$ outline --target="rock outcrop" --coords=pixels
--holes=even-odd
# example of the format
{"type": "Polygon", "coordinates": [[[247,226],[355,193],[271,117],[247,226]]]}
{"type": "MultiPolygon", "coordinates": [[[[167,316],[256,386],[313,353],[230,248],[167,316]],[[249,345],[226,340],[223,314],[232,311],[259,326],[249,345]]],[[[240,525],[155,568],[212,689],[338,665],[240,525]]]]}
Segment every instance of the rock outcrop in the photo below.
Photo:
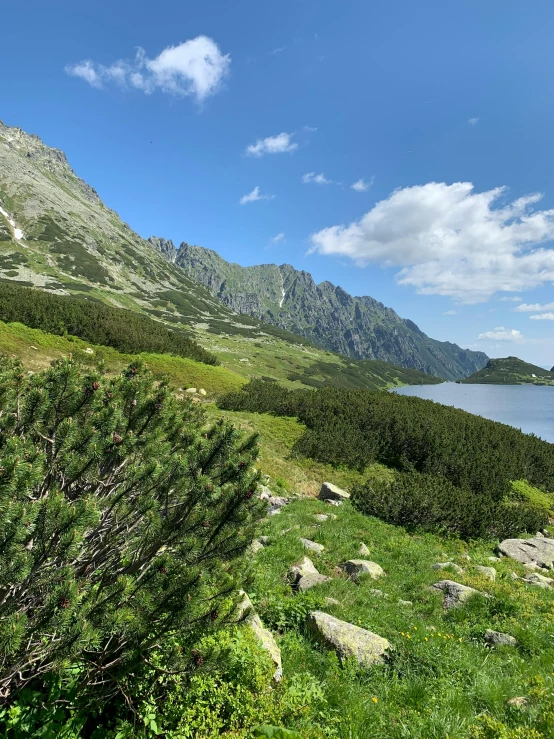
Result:
{"type": "Polygon", "coordinates": [[[322,485],[319,495],[320,500],[327,500],[339,502],[343,502],[349,499],[350,497],[349,493],[348,493],[337,486],[333,484],[325,481],[322,485]]]}
{"type": "Polygon", "coordinates": [[[391,647],[390,643],[382,637],[362,628],[336,618],[320,611],[314,611],[309,614],[307,621],[308,630],[316,640],[325,646],[334,650],[341,659],[352,657],[362,666],[367,667],[383,663],[391,647]]]}
{"type": "Polygon", "coordinates": [[[528,539],[507,539],[501,542],[497,547],[497,551],[504,556],[509,557],[523,564],[533,564],[550,569],[554,569],[554,539],[543,537],[535,537],[528,539]]]}
{"type": "Polygon", "coordinates": [[[500,632],[489,629],[484,633],[484,639],[486,643],[492,646],[517,646],[517,640],[513,636],[500,632]]]}

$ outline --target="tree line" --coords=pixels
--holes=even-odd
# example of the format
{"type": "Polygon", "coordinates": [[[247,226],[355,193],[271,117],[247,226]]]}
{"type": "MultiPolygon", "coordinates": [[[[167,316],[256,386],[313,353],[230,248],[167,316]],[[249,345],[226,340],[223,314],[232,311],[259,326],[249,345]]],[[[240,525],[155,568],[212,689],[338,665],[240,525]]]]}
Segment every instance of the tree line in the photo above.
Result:
{"type": "Polygon", "coordinates": [[[76,297],[52,294],[45,291],[3,282],[0,286],[0,321],[15,322],[56,335],[72,335],[94,344],[108,346],[122,352],[135,354],[143,352],[162,353],[188,358],[210,365],[219,365],[217,357],[203,348],[182,330],[172,329],[146,316],[125,309],[113,307],[94,301],[76,297]]]}

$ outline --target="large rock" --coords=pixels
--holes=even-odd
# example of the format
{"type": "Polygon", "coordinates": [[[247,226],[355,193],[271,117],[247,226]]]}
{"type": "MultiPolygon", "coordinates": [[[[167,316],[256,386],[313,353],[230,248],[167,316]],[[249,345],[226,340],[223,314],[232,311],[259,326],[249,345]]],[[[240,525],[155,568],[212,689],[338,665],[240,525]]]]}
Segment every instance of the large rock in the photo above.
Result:
{"type": "Polygon", "coordinates": [[[304,547],[309,550],[319,554],[323,552],[325,548],[323,545],[301,537],[300,540],[304,547]]]}
{"type": "Polygon", "coordinates": [[[446,609],[460,606],[470,598],[478,595],[488,597],[483,593],[473,588],[455,582],[450,580],[444,580],[436,583],[431,587],[443,591],[443,605],[446,609]]]}
{"type": "Polygon", "coordinates": [[[500,632],[493,630],[489,629],[484,633],[484,638],[485,642],[492,646],[498,645],[501,646],[517,646],[517,640],[513,636],[500,632]]]}
{"type": "Polygon", "coordinates": [[[330,500],[342,502],[349,499],[350,495],[345,491],[331,483],[325,481],[322,485],[319,495],[320,500],[330,500]]]}
{"type": "Polygon", "coordinates": [[[240,591],[242,598],[237,608],[237,621],[243,621],[252,631],[262,648],[268,653],[276,668],[273,676],[274,680],[278,682],[282,679],[282,671],[281,652],[273,636],[269,630],[264,627],[259,616],[255,613],[252,603],[247,595],[244,591],[240,591]]]}
{"type": "Polygon", "coordinates": [[[524,576],[523,581],[543,588],[551,588],[554,584],[554,579],[547,577],[536,572],[532,572],[524,576]]]}
{"type": "Polygon", "coordinates": [[[391,645],[387,640],[369,631],[338,619],[320,611],[314,611],[309,614],[307,621],[308,629],[315,639],[325,646],[334,650],[342,659],[352,657],[362,666],[369,667],[383,662],[391,645]]]}
{"type": "Polygon", "coordinates": [[[292,581],[293,585],[298,591],[303,592],[317,585],[321,584],[332,579],[319,573],[313,563],[308,557],[304,557],[300,562],[289,569],[289,579],[292,581]]]}
{"type": "Polygon", "coordinates": [[[497,573],[495,567],[482,566],[480,565],[475,568],[480,574],[492,581],[496,581],[496,575],[497,573]]]}
{"type": "Polygon", "coordinates": [[[554,569],[554,539],[534,537],[526,540],[520,539],[509,539],[505,540],[498,545],[497,550],[500,554],[514,559],[523,564],[529,563],[550,569],[554,569]]]}
{"type": "Polygon", "coordinates": [[[373,579],[378,579],[386,574],[380,565],[372,561],[357,559],[345,561],[341,566],[348,574],[351,578],[355,580],[362,575],[368,574],[373,579]]]}

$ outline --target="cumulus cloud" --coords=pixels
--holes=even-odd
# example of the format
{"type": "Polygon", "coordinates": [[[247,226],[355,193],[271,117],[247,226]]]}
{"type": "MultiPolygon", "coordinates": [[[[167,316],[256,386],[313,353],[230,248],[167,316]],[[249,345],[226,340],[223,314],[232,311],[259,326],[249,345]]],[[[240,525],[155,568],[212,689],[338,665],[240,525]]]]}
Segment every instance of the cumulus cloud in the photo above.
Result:
{"type": "Polygon", "coordinates": [[[331,184],[333,181],[326,178],[323,173],[317,174],[314,172],[310,172],[312,173],[307,173],[302,176],[302,182],[306,184],[310,183],[321,184],[331,184]]]}
{"type": "Polygon", "coordinates": [[[474,126],[479,122],[480,118],[476,117],[473,117],[468,120],[469,125],[474,126]]]}
{"type": "Polygon", "coordinates": [[[518,306],[514,310],[518,312],[536,312],[554,310],[554,301],[553,303],[543,304],[536,303],[534,304],[528,304],[524,303],[518,306]]]}
{"type": "Polygon", "coordinates": [[[247,145],[246,152],[250,156],[260,157],[266,154],[270,154],[291,152],[298,148],[298,144],[292,141],[292,134],[283,132],[275,136],[271,136],[264,139],[258,139],[255,144],[247,145]]]}
{"type": "Polygon", "coordinates": [[[363,179],[358,180],[351,185],[351,189],[352,189],[358,192],[365,192],[373,185],[374,181],[374,176],[368,182],[363,179]]]}
{"type": "Polygon", "coordinates": [[[528,316],[532,320],[547,320],[554,321],[554,312],[549,312],[545,313],[534,315],[528,316]]]}
{"type": "Polygon", "coordinates": [[[222,54],[216,42],[207,36],[199,36],[175,46],[168,46],[156,57],[152,59],[148,58],[144,49],[139,48],[133,60],[119,60],[108,66],[88,60],[81,61],[75,64],[69,64],[64,68],[67,74],[81,78],[97,89],[101,89],[111,84],[135,88],[149,95],[157,90],[176,96],[193,96],[200,102],[216,92],[229,71],[231,56],[222,54]]]}
{"type": "Polygon", "coordinates": [[[520,331],[514,329],[508,330],[501,326],[502,327],[497,327],[493,330],[482,333],[478,336],[478,340],[488,340],[511,341],[520,340],[524,338],[524,337],[520,331]]]}
{"type": "Polygon", "coordinates": [[[275,236],[270,239],[270,243],[274,245],[286,241],[285,234],[281,232],[275,236]]]}
{"type": "Polygon", "coordinates": [[[401,268],[396,277],[399,283],[414,286],[419,293],[450,296],[461,302],[470,303],[483,302],[497,291],[514,292],[534,288],[554,281],[554,249],[543,246],[554,237],[554,210],[534,210],[542,194],[531,194],[509,202],[505,201],[506,189],[501,187],[481,193],[474,192],[474,186],[466,181],[452,184],[431,182],[427,184],[399,189],[377,204],[359,220],[347,225],[331,226],[311,235],[310,252],[349,257],[361,267],[372,263],[401,268]]]}
{"type": "Polygon", "coordinates": [[[269,200],[274,199],[275,195],[269,194],[261,194],[259,186],[256,186],[250,193],[243,196],[239,201],[241,205],[262,200],[269,200]]]}

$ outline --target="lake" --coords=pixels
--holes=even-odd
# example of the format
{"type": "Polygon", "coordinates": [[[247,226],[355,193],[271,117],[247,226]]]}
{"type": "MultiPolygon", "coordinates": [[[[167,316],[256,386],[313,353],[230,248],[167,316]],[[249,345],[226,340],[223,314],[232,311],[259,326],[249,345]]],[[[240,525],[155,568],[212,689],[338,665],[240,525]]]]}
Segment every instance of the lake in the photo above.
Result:
{"type": "Polygon", "coordinates": [[[446,382],[438,385],[405,386],[394,391],[400,394],[415,396],[458,408],[474,414],[518,428],[527,433],[532,433],[554,444],[554,386],[465,384],[446,382]]]}

